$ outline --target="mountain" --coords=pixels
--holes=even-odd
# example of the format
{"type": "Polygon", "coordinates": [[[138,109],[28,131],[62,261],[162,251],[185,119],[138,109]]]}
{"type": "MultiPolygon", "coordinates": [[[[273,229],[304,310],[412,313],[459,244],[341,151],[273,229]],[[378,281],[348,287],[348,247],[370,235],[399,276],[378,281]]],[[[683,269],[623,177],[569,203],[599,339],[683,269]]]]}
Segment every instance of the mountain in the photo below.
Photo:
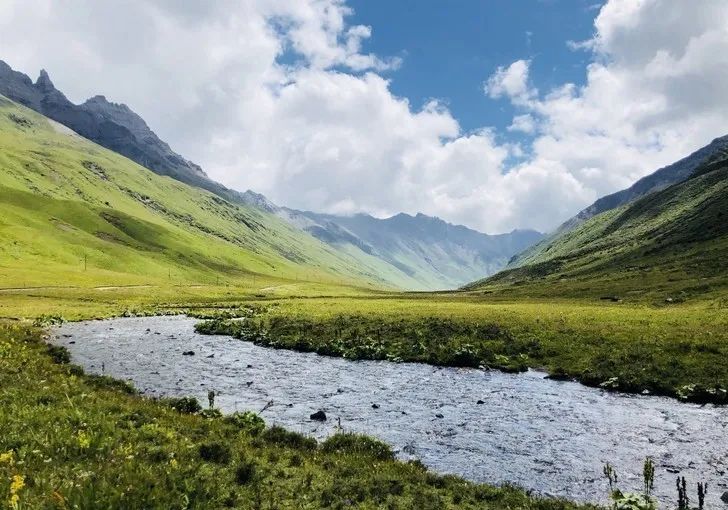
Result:
{"type": "Polygon", "coordinates": [[[672,164],[662,168],[639,180],[629,188],[601,198],[564,223],[540,242],[514,257],[508,264],[508,268],[516,267],[537,260],[553,245],[557,243],[562,236],[591,218],[599,214],[619,207],[632,201],[688,179],[699,166],[711,158],[728,153],[728,135],[714,140],[709,144],[686,157],[672,164]]]}
{"type": "Polygon", "coordinates": [[[365,214],[349,216],[339,216],[300,211],[302,216],[315,223],[305,229],[328,244],[350,243],[386,261],[411,276],[421,281],[426,288],[442,289],[455,288],[480,276],[492,274],[503,268],[512,256],[541,239],[542,234],[529,230],[515,230],[509,233],[497,235],[487,235],[460,225],[453,225],[438,218],[419,214],[413,216],[402,213],[382,220],[365,214]]]}
{"type": "Polygon", "coordinates": [[[168,280],[199,283],[248,281],[258,275],[294,283],[297,279],[385,287],[407,287],[416,283],[392,266],[364,252],[335,249],[268,212],[242,203],[232,202],[207,191],[152,172],[127,158],[94,143],[56,122],[0,96],[0,283],[0,287],[98,284],[103,285],[143,284],[168,280]]]}
{"type": "Polygon", "coordinates": [[[126,105],[109,102],[104,96],[96,96],[79,105],[73,104],[54,85],[46,72],[42,71],[35,83],[26,75],[16,71],[0,60],[0,94],[43,115],[89,140],[130,159],[153,172],[210,192],[230,203],[259,210],[264,214],[276,216],[305,234],[299,241],[310,235],[343,260],[353,260],[372,281],[412,290],[429,290],[455,288],[480,276],[492,274],[503,267],[512,256],[540,239],[542,235],[533,231],[516,231],[506,234],[491,236],[420,214],[416,216],[400,215],[382,220],[365,215],[346,217],[298,211],[273,204],[265,196],[249,191],[242,193],[230,189],[210,179],[199,166],[176,153],[150,129],[146,122],[126,105]]]}
{"type": "Polygon", "coordinates": [[[150,129],[144,120],[127,106],[110,102],[103,96],[98,95],[79,105],[75,105],[66,98],[64,94],[56,89],[46,71],[42,70],[35,84],[26,74],[15,71],[0,59],[0,94],[70,128],[80,135],[104,147],[122,155],[160,175],[166,175],[191,185],[203,188],[227,199],[238,201],[237,193],[210,179],[200,167],[176,153],[150,129]]]}
{"type": "Polygon", "coordinates": [[[724,295],[728,285],[728,204],[728,151],[719,149],[704,157],[685,180],[594,216],[551,241],[547,249],[520,266],[505,270],[491,277],[467,286],[467,290],[501,291],[513,295],[595,296],[616,300],[646,297],[669,303],[699,295],[724,295]]]}
{"type": "Polygon", "coordinates": [[[381,259],[416,281],[415,290],[436,290],[456,288],[479,277],[492,274],[503,268],[511,257],[542,238],[543,234],[530,230],[515,230],[509,234],[487,235],[460,225],[454,225],[437,218],[419,214],[413,216],[402,213],[389,218],[381,219],[365,214],[347,216],[324,214],[279,207],[262,195],[248,190],[242,197],[248,204],[277,215],[289,223],[333,247],[352,250],[358,250],[381,259]]]}

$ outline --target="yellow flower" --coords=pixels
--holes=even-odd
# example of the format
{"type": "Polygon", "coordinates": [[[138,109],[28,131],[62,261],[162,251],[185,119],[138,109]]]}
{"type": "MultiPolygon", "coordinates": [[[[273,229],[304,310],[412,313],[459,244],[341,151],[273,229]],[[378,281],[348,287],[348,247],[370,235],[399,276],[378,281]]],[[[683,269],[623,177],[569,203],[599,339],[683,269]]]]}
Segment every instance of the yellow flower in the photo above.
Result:
{"type": "Polygon", "coordinates": [[[90,439],[87,434],[83,431],[79,431],[78,434],[78,443],[80,448],[82,449],[86,449],[90,447],[90,439]]]}
{"type": "Polygon", "coordinates": [[[12,481],[10,487],[10,493],[9,504],[12,509],[17,509],[19,504],[20,498],[18,493],[25,485],[24,477],[17,474],[13,476],[12,481]]]}
{"type": "Polygon", "coordinates": [[[14,461],[14,453],[12,450],[7,452],[3,453],[0,454],[0,464],[2,464],[7,463],[12,465],[14,461]]]}
{"type": "Polygon", "coordinates": [[[172,468],[176,468],[178,465],[178,461],[176,459],[172,458],[169,462],[169,463],[172,468]]]}
{"type": "Polygon", "coordinates": [[[17,474],[13,476],[10,488],[11,493],[14,494],[18,492],[25,487],[24,477],[17,474]]]}

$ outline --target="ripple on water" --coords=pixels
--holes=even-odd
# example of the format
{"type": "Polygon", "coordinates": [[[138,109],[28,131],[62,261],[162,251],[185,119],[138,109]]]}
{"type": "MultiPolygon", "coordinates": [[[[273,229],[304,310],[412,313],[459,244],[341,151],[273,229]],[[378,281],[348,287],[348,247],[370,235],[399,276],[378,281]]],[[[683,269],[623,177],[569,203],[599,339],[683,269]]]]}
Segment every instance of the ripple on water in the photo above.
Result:
{"type": "Polygon", "coordinates": [[[193,395],[204,403],[210,388],[220,393],[215,402],[225,411],[261,409],[271,400],[274,404],[263,412],[266,421],[321,438],[331,434],[339,418],[345,430],[372,434],[390,443],[403,458],[416,457],[435,470],[489,483],[511,482],[541,493],[597,501],[605,499],[606,485],[601,473],[604,461],[617,467],[622,487],[637,490],[641,485],[642,461],[650,455],[657,465],[656,494],[665,502],[673,500],[675,470],[693,485],[701,479],[709,483],[708,504],[721,508],[720,496],[728,487],[728,442],[726,436],[728,409],[680,403],[671,399],[609,393],[574,383],[545,380],[540,372],[517,374],[370,361],[353,361],[261,347],[224,336],[205,336],[194,333],[195,319],[180,316],[120,319],[66,324],[57,329],[56,342],[68,348],[76,362],[92,373],[100,373],[103,362],[105,374],[131,381],[138,389],[155,396],[193,395]],[[323,423],[310,421],[309,414],[323,408],[330,420],[323,423]],[[182,356],[182,351],[195,351],[195,356],[182,356]]]}

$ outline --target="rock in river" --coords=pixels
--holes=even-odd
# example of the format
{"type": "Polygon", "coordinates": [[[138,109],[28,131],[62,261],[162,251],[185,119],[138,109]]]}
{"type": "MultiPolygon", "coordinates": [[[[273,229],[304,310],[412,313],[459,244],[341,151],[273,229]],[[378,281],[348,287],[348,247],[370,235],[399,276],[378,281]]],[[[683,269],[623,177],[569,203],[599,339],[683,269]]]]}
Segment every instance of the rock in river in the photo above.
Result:
{"type": "Polygon", "coordinates": [[[321,410],[318,411],[310,415],[310,419],[316,421],[326,421],[327,419],[325,412],[321,410]]]}

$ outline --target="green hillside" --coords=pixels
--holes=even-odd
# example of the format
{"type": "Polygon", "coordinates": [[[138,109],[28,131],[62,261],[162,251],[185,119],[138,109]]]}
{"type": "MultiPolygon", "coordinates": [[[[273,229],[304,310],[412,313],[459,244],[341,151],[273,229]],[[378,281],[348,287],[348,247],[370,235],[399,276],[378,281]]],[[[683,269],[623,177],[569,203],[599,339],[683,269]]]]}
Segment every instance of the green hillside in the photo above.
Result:
{"type": "Polygon", "coordinates": [[[406,275],[378,259],[363,253],[338,251],[276,217],[252,207],[231,203],[211,193],[153,173],[125,158],[82,138],[66,128],[0,95],[0,238],[0,288],[64,285],[122,285],[170,282],[191,284],[249,280],[257,274],[284,280],[305,280],[341,284],[388,286],[406,286],[411,284],[406,275]]]}
{"type": "Polygon", "coordinates": [[[506,295],[596,297],[618,300],[633,300],[646,299],[669,303],[715,294],[728,287],[728,210],[728,158],[722,153],[700,166],[688,180],[596,216],[554,240],[542,250],[525,256],[522,265],[467,286],[465,290],[498,291],[506,295]]]}

